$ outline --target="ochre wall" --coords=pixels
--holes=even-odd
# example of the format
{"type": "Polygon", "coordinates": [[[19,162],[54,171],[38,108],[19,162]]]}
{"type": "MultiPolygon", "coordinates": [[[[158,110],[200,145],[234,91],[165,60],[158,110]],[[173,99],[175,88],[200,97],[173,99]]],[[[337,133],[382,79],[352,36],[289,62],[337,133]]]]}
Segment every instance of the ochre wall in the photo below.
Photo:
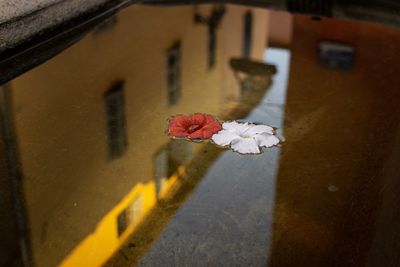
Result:
{"type": "MultiPolygon", "coordinates": [[[[207,64],[207,27],[193,24],[193,7],[164,8],[132,6],[119,14],[116,27],[103,33],[91,34],[53,59],[12,81],[13,106],[16,124],[16,129],[24,175],[24,183],[35,262],[40,266],[53,266],[58,263],[86,236],[95,228],[97,222],[129,192],[136,183],[152,180],[154,155],[169,139],[164,133],[169,115],[203,112],[218,114],[225,95],[238,95],[238,86],[229,70],[228,59],[242,50],[242,31],[232,27],[231,22],[240,28],[243,22],[242,16],[247,9],[239,6],[227,6],[227,12],[218,31],[217,48],[217,64],[209,71],[207,64]],[[125,92],[128,144],[128,149],[122,158],[111,161],[107,159],[107,136],[103,94],[118,79],[125,80],[125,92]],[[166,97],[166,51],[179,39],[182,43],[182,97],[176,106],[168,107],[166,97]]],[[[265,47],[267,11],[255,9],[253,57],[261,61],[265,47]]],[[[210,11],[211,6],[204,6],[199,10],[206,13],[210,11]]]]}

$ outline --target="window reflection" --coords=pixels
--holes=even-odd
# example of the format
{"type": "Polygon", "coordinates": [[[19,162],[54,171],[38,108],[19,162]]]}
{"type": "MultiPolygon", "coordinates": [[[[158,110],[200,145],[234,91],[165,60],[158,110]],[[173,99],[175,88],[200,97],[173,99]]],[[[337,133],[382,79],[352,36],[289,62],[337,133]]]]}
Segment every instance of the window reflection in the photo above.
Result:
{"type": "Polygon", "coordinates": [[[169,105],[176,105],[179,100],[181,96],[181,46],[180,42],[178,42],[167,51],[167,80],[168,102],[169,105]]]}
{"type": "Polygon", "coordinates": [[[105,100],[106,108],[108,137],[109,157],[112,159],[114,159],[122,156],[125,151],[127,147],[126,130],[125,108],[124,89],[124,82],[117,82],[105,95],[105,100]]]}

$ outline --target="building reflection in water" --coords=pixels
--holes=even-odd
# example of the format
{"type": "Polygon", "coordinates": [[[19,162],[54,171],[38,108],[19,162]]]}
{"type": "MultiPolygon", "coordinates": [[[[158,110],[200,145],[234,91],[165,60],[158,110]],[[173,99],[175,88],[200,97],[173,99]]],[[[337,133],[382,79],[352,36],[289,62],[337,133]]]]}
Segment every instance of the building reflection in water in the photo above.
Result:
{"type": "MultiPolygon", "coordinates": [[[[228,5],[223,8],[203,5],[198,7],[154,7],[132,6],[61,54],[9,83],[2,92],[7,94],[7,113],[14,128],[22,176],[22,184],[29,228],[33,263],[38,266],[127,266],[135,263],[144,266],[195,266],[201,263],[220,266],[343,266],[397,266],[399,262],[399,167],[399,122],[398,101],[400,92],[396,76],[400,67],[399,33],[395,30],[376,25],[334,20],[315,21],[301,16],[293,17],[285,13],[228,5]],[[207,142],[199,144],[170,139],[164,134],[168,116],[195,112],[215,114],[222,120],[239,119],[276,126],[284,144],[257,156],[245,156],[218,148],[207,142]],[[212,18],[219,9],[218,21],[196,24],[196,17],[212,18]],[[328,43],[329,53],[318,53],[320,42],[328,43]]],[[[5,209],[11,210],[9,196],[1,194],[7,201],[1,202],[5,209]]],[[[8,226],[10,237],[16,229],[8,226]]]]}
{"type": "MultiPolygon", "coordinates": [[[[400,35],[398,31],[380,26],[346,21],[329,20],[315,21],[305,17],[296,16],[293,20],[293,34],[290,46],[292,55],[285,113],[284,131],[286,140],[282,149],[276,185],[276,196],[273,217],[273,243],[269,261],[270,266],[398,266],[400,262],[398,255],[400,251],[398,230],[400,226],[399,199],[399,188],[398,147],[400,115],[398,104],[400,93],[397,74],[400,70],[400,35]],[[318,61],[318,46],[321,41],[328,41],[346,45],[355,48],[354,66],[333,63],[328,69],[318,61]]],[[[349,60],[342,54],[336,54],[332,60],[349,60]]]]}
{"type": "MultiPolygon", "coordinates": [[[[184,188],[183,177],[188,177],[188,166],[194,170],[197,178],[202,178],[201,169],[206,170],[216,156],[203,157],[201,161],[195,161],[208,145],[170,141],[165,134],[166,120],[171,114],[204,112],[228,118],[229,109],[224,109],[226,102],[232,103],[230,112],[239,104],[240,89],[229,66],[229,58],[241,56],[244,41],[251,58],[262,60],[267,31],[267,10],[228,5],[218,27],[214,29],[219,41],[213,46],[209,46],[209,32],[204,26],[193,23],[193,7],[162,8],[133,6],[123,11],[114,19],[53,59],[10,82],[6,88],[11,95],[10,110],[14,121],[23,175],[23,187],[30,233],[33,263],[38,266],[99,266],[107,260],[132,233],[140,233],[141,226],[146,232],[146,223],[157,214],[157,206],[176,198],[186,198],[195,184],[195,178],[184,188]],[[247,11],[252,13],[252,30],[258,34],[245,35],[253,40],[243,40],[241,28],[247,11]],[[214,48],[215,57],[212,70],[208,66],[210,47],[214,48]]],[[[208,14],[214,9],[210,4],[196,9],[203,14],[208,14]]],[[[157,227],[162,228],[169,217],[169,213],[157,227]]],[[[149,239],[157,237],[142,231],[149,239]]]]}

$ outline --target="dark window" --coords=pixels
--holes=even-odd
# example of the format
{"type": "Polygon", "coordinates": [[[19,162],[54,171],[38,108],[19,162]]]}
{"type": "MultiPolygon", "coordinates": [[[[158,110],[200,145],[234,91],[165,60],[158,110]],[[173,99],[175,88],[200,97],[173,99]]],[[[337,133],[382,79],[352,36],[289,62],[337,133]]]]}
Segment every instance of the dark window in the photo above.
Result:
{"type": "Polygon", "coordinates": [[[143,203],[142,196],[140,195],[134,199],[118,216],[117,219],[117,233],[119,238],[125,231],[131,225],[137,224],[140,220],[143,214],[142,215],[143,210],[142,209],[143,203]]]}
{"type": "Polygon", "coordinates": [[[179,101],[181,93],[181,45],[179,41],[172,47],[167,51],[167,85],[168,101],[168,105],[174,105],[179,101]]]}
{"type": "Polygon", "coordinates": [[[164,188],[164,184],[165,182],[168,178],[168,171],[169,173],[168,166],[168,152],[166,147],[164,147],[155,155],[154,164],[154,169],[155,167],[154,173],[156,185],[157,197],[161,196],[160,195],[161,190],[164,188]]]}
{"type": "Polygon", "coordinates": [[[124,210],[118,215],[117,220],[117,231],[118,237],[122,235],[127,228],[128,224],[127,219],[127,215],[126,210],[124,210]]]}
{"type": "Polygon", "coordinates": [[[322,41],[319,45],[319,61],[322,66],[327,68],[341,70],[351,70],[354,64],[355,52],[354,48],[346,44],[328,41],[322,41]]]}
{"type": "Polygon", "coordinates": [[[107,120],[108,140],[109,158],[113,159],[121,157],[124,153],[127,147],[126,129],[125,116],[124,93],[124,86],[123,82],[119,82],[113,86],[105,95],[106,112],[107,120]]]}
{"type": "Polygon", "coordinates": [[[189,142],[183,142],[179,140],[172,140],[168,143],[167,147],[168,161],[168,176],[170,176],[174,174],[177,170],[180,165],[184,165],[188,163],[193,157],[194,152],[193,149],[193,143],[189,142]]]}
{"type": "Polygon", "coordinates": [[[252,30],[253,20],[253,16],[251,11],[247,11],[244,16],[244,20],[243,47],[243,51],[242,55],[247,58],[250,57],[252,44],[252,30]]]}
{"type": "Polygon", "coordinates": [[[156,185],[157,195],[159,196],[160,191],[164,188],[164,185],[168,178],[172,176],[177,170],[180,165],[188,164],[192,159],[194,154],[194,150],[193,143],[189,142],[182,142],[173,140],[157,152],[154,159],[155,163],[155,168],[154,173],[156,185]]]}
{"type": "Polygon", "coordinates": [[[216,59],[216,25],[213,23],[211,23],[208,27],[208,67],[211,68],[215,65],[216,59]]]}

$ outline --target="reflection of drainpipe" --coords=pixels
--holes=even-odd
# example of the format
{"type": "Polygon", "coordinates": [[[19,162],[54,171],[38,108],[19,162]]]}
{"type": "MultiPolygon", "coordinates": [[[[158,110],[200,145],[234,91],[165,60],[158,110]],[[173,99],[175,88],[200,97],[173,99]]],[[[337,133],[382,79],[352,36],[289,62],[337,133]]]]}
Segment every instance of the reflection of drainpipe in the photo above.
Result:
{"type": "Polygon", "coordinates": [[[211,15],[208,17],[201,15],[198,10],[197,6],[195,6],[194,19],[194,24],[199,24],[206,25],[208,29],[208,65],[210,69],[215,63],[216,57],[217,40],[217,36],[216,31],[225,13],[225,7],[222,5],[213,7],[211,15]]]}

